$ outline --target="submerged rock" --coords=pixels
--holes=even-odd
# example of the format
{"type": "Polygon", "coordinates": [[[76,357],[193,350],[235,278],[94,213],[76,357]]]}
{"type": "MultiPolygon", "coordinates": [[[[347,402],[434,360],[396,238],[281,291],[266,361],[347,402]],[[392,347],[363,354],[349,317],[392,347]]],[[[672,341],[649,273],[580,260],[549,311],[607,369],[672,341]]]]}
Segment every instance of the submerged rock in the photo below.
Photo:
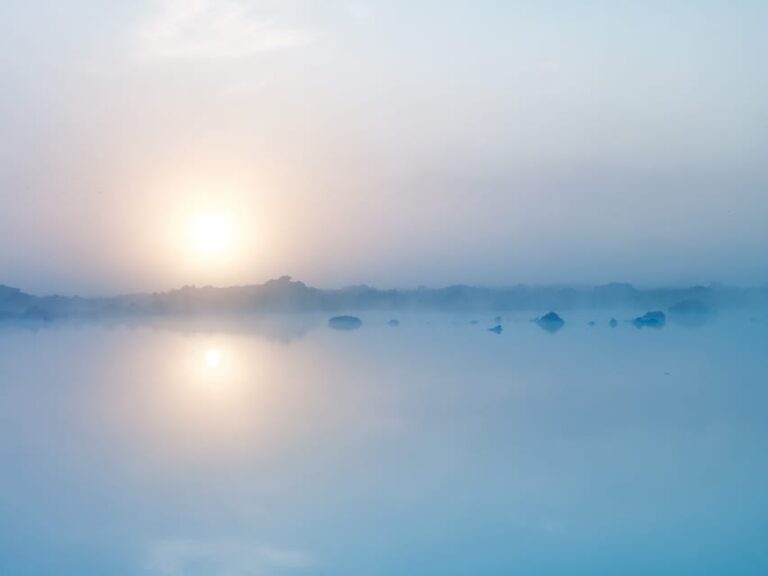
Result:
{"type": "Polygon", "coordinates": [[[487,330],[496,334],[501,334],[503,330],[503,329],[502,325],[498,324],[493,327],[487,330]]]}
{"type": "Polygon", "coordinates": [[[597,323],[593,320],[592,320],[587,323],[590,327],[594,327],[596,324],[597,323]]]}
{"type": "Polygon", "coordinates": [[[556,312],[550,312],[535,320],[535,321],[541,328],[551,333],[553,333],[559,330],[564,326],[565,322],[556,312]]]}
{"type": "Polygon", "coordinates": [[[609,326],[612,328],[616,328],[618,326],[618,322],[615,318],[611,318],[609,322],[609,326]]]}
{"type": "Polygon", "coordinates": [[[643,315],[634,319],[633,324],[639,328],[645,327],[660,328],[664,326],[666,322],[666,315],[661,311],[650,311],[643,315]]]}
{"type": "Polygon", "coordinates": [[[352,316],[337,316],[329,319],[328,322],[329,327],[336,330],[356,330],[362,326],[362,321],[358,317],[352,316]]]}
{"type": "Polygon", "coordinates": [[[387,322],[388,326],[393,327],[397,327],[400,325],[400,321],[396,319],[392,319],[387,322]]]}

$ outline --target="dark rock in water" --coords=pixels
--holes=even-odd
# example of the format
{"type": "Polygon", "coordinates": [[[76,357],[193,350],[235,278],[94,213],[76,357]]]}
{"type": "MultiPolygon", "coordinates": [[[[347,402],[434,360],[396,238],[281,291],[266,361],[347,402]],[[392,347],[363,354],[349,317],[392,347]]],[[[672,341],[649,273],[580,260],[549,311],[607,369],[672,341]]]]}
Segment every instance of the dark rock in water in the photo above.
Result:
{"type": "Polygon", "coordinates": [[[388,326],[393,327],[397,327],[400,325],[400,321],[396,319],[392,319],[387,322],[388,326]]]}
{"type": "Polygon", "coordinates": [[[550,312],[534,321],[543,329],[551,333],[557,332],[559,330],[564,326],[565,322],[559,315],[554,312],[550,312]]]}
{"type": "Polygon", "coordinates": [[[588,325],[592,327],[596,325],[596,322],[594,321],[590,321],[589,320],[588,325]]]}
{"type": "Polygon", "coordinates": [[[564,323],[564,321],[557,313],[553,312],[549,312],[537,320],[540,322],[553,322],[564,323]]]}
{"type": "Polygon", "coordinates": [[[479,323],[479,321],[474,319],[472,320],[470,320],[470,324],[471,324],[475,325],[479,323]]]}
{"type": "Polygon", "coordinates": [[[618,326],[618,322],[615,318],[611,318],[610,322],[609,320],[609,325],[611,328],[615,328],[618,326]]]}
{"type": "Polygon", "coordinates": [[[504,319],[500,316],[496,316],[494,319],[494,321],[496,324],[500,324],[503,320],[504,319]]]}
{"type": "Polygon", "coordinates": [[[664,326],[666,322],[666,315],[661,311],[651,311],[633,320],[634,325],[639,328],[645,327],[660,328],[664,326]]]}
{"type": "Polygon", "coordinates": [[[362,321],[358,318],[354,316],[337,316],[329,319],[328,324],[330,328],[338,330],[356,330],[362,326],[362,321]]]}
{"type": "Polygon", "coordinates": [[[497,324],[497,325],[493,327],[487,330],[496,334],[501,334],[503,330],[503,327],[499,324],[497,324]]]}

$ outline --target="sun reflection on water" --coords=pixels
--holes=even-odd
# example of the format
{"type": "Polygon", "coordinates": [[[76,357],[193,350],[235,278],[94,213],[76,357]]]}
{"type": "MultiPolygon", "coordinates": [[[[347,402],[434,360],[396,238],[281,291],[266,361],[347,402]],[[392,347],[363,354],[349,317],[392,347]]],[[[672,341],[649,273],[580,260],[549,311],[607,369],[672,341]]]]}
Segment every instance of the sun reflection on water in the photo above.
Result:
{"type": "Polygon", "coordinates": [[[177,466],[202,467],[237,462],[242,458],[258,458],[277,453],[306,429],[312,387],[305,387],[310,364],[291,364],[292,352],[282,345],[264,341],[252,335],[217,332],[177,333],[136,334],[136,372],[126,371],[125,397],[117,406],[132,442],[141,447],[152,445],[153,464],[164,469],[177,466]]]}

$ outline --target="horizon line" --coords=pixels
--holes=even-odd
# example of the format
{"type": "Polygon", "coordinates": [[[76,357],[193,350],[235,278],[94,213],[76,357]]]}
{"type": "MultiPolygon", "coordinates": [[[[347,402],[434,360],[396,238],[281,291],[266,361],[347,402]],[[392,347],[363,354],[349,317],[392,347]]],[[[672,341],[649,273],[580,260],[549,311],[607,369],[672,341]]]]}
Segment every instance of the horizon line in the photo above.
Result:
{"type": "Polygon", "coordinates": [[[145,295],[167,294],[186,289],[206,289],[223,290],[261,287],[274,282],[289,282],[295,284],[301,284],[308,288],[325,291],[341,291],[355,289],[367,289],[384,292],[389,291],[415,292],[421,290],[443,290],[453,288],[461,288],[499,290],[517,288],[576,288],[585,289],[612,286],[625,286],[639,291],[709,289],[734,289],[753,290],[768,289],[768,283],[751,285],[729,284],[719,281],[711,281],[707,283],[640,285],[625,281],[613,281],[598,283],[572,282],[551,282],[531,283],[521,282],[506,284],[488,284],[456,283],[434,286],[423,284],[407,287],[380,287],[365,283],[351,284],[334,287],[312,285],[286,274],[259,282],[240,284],[219,285],[207,284],[183,284],[179,286],[157,290],[142,290],[85,296],[78,293],[68,293],[57,292],[43,293],[27,292],[23,287],[0,283],[0,289],[4,288],[18,291],[24,294],[41,298],[82,298],[87,299],[114,298],[145,295]]]}

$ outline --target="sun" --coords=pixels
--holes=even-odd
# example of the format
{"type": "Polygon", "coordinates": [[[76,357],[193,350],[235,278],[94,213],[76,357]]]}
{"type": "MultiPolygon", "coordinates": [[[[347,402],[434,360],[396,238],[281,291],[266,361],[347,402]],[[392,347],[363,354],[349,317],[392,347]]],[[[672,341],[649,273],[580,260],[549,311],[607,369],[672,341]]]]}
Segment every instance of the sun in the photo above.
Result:
{"type": "Polygon", "coordinates": [[[231,247],[233,239],[233,227],[232,218],[226,214],[221,214],[210,213],[199,215],[193,222],[191,228],[191,239],[197,252],[206,255],[215,255],[224,253],[231,247]]]}
{"type": "Polygon", "coordinates": [[[204,362],[206,367],[210,369],[216,369],[220,367],[222,363],[222,354],[219,350],[215,349],[211,349],[205,352],[204,358],[204,362]]]}

